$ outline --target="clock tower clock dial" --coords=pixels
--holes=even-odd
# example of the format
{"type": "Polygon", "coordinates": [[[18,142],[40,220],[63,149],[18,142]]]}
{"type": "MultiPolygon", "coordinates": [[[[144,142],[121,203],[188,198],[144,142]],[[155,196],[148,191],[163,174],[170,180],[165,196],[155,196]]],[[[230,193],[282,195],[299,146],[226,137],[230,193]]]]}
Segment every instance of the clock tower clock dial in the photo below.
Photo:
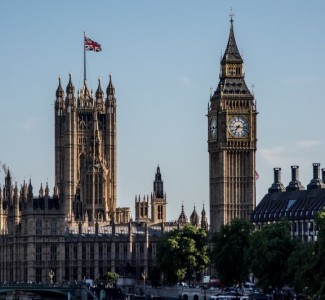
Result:
{"type": "Polygon", "coordinates": [[[244,77],[243,64],[243,60],[238,50],[235,38],[233,24],[233,16],[231,13],[230,24],[230,32],[226,50],[221,60],[219,83],[211,97],[208,112],[208,124],[209,136],[208,140],[209,162],[210,213],[210,227],[212,231],[216,231],[220,229],[222,225],[229,224],[234,218],[242,218],[249,219],[251,211],[256,207],[255,156],[257,139],[256,134],[256,118],[257,114],[254,97],[247,87],[244,77]]]}
{"type": "Polygon", "coordinates": [[[217,137],[217,121],[216,117],[212,117],[210,121],[210,136],[213,140],[214,139],[217,137]]]}
{"type": "Polygon", "coordinates": [[[239,138],[243,138],[247,136],[249,132],[249,125],[248,121],[245,117],[241,116],[235,116],[231,118],[228,123],[228,130],[232,137],[239,138]]]}

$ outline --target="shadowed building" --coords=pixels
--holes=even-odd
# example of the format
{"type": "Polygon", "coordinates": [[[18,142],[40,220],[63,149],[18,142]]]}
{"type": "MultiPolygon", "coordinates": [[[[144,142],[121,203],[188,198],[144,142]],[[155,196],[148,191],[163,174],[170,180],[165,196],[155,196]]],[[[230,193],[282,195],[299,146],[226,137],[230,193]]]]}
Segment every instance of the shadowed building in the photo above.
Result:
{"type": "Polygon", "coordinates": [[[274,168],[274,181],[266,194],[257,206],[251,215],[250,220],[259,229],[263,226],[285,220],[289,221],[291,228],[291,237],[299,239],[303,241],[313,241],[317,239],[317,227],[315,223],[315,214],[325,208],[325,169],[322,169],[322,179],[320,176],[320,163],[313,163],[313,177],[308,185],[306,190],[299,179],[299,166],[291,166],[291,182],[285,187],[281,181],[281,168],[274,168]]]}

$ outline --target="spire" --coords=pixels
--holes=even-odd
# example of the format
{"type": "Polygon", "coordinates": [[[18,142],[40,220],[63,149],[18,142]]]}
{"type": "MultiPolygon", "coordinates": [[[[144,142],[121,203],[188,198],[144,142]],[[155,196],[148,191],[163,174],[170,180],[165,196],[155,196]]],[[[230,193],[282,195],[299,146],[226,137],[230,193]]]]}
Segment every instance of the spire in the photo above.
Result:
{"type": "Polygon", "coordinates": [[[178,223],[181,225],[183,225],[187,223],[188,221],[188,219],[184,211],[184,205],[182,204],[181,214],[180,215],[178,219],[178,223]]]}
{"type": "Polygon", "coordinates": [[[153,189],[155,197],[160,198],[164,198],[163,186],[163,182],[161,178],[160,168],[158,164],[157,169],[155,176],[155,180],[153,184],[153,189]]]}
{"type": "Polygon", "coordinates": [[[106,92],[108,96],[110,95],[114,96],[115,94],[115,89],[112,83],[112,75],[110,72],[109,77],[109,82],[108,86],[106,90],[106,92]]]}
{"type": "Polygon", "coordinates": [[[201,228],[205,230],[206,231],[208,231],[208,223],[205,210],[204,205],[203,203],[203,208],[201,214],[201,228]]]}
{"type": "Polygon", "coordinates": [[[194,204],[194,208],[192,213],[190,217],[190,222],[193,226],[198,227],[199,225],[199,216],[196,210],[196,208],[194,204]]]}
{"type": "Polygon", "coordinates": [[[99,77],[98,80],[98,87],[95,94],[97,100],[98,99],[103,99],[104,95],[104,93],[101,87],[101,81],[99,77]]]}
{"type": "Polygon", "coordinates": [[[59,82],[58,89],[57,87],[56,93],[56,97],[59,98],[63,98],[64,94],[64,91],[61,85],[61,80],[60,75],[58,78],[59,82]]]}
{"type": "Polygon", "coordinates": [[[238,50],[234,34],[233,23],[233,17],[234,15],[232,11],[231,10],[230,17],[230,30],[228,42],[227,47],[225,51],[224,55],[222,59],[221,64],[230,63],[243,63],[243,60],[238,50]]]}
{"type": "Polygon", "coordinates": [[[81,93],[81,95],[85,98],[90,99],[91,97],[91,95],[88,89],[86,80],[85,79],[84,83],[81,93]]]}
{"type": "Polygon", "coordinates": [[[42,182],[40,187],[39,194],[39,198],[45,197],[44,196],[44,192],[42,184],[42,182]]]}
{"type": "Polygon", "coordinates": [[[75,89],[72,83],[71,73],[69,73],[69,81],[67,86],[66,89],[67,96],[70,95],[74,95],[74,91],[75,89]]]}

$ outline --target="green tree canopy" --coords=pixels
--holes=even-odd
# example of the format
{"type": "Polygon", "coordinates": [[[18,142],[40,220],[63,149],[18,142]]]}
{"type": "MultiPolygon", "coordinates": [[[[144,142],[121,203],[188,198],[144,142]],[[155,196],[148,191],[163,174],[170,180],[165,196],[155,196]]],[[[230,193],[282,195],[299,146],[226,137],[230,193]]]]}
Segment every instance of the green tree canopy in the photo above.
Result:
{"type": "Polygon", "coordinates": [[[290,234],[290,228],[289,223],[282,221],[281,222],[262,227],[261,230],[254,231],[251,235],[250,245],[247,258],[250,263],[251,269],[254,275],[258,280],[258,285],[266,291],[270,286],[273,289],[281,288],[287,281],[287,261],[294,248],[294,241],[292,241],[290,234]]]}
{"type": "Polygon", "coordinates": [[[188,224],[181,230],[173,230],[164,234],[159,243],[157,249],[157,260],[159,268],[163,271],[166,284],[173,284],[179,281],[186,279],[190,280],[191,276],[195,273],[199,273],[205,270],[209,262],[207,242],[207,235],[205,231],[188,224]]]}
{"type": "Polygon", "coordinates": [[[105,280],[110,284],[113,284],[115,281],[116,283],[116,281],[119,276],[117,273],[113,272],[108,272],[106,273],[101,277],[105,280]]]}
{"type": "Polygon", "coordinates": [[[222,226],[219,232],[214,233],[212,240],[211,260],[213,261],[219,277],[222,283],[227,286],[243,282],[248,279],[249,271],[247,263],[245,262],[246,252],[249,247],[249,237],[254,228],[254,227],[249,221],[242,219],[234,219],[231,223],[222,226]]]}

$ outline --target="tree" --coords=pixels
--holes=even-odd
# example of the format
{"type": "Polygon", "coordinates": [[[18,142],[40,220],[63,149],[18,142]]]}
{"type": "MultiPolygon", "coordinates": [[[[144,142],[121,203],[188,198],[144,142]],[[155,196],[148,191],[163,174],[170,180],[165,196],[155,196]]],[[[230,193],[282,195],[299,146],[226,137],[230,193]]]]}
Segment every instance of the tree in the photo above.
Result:
{"type": "Polygon", "coordinates": [[[203,229],[197,228],[188,224],[181,230],[173,230],[164,234],[158,244],[157,251],[157,262],[160,269],[164,274],[164,279],[166,284],[172,284],[185,279],[191,280],[193,273],[199,273],[205,270],[209,262],[207,242],[207,234],[203,229]]]}
{"type": "Polygon", "coordinates": [[[314,252],[315,244],[311,242],[306,242],[296,241],[293,251],[288,260],[288,283],[293,286],[296,292],[299,293],[305,292],[307,286],[313,286],[315,278],[313,268],[314,270],[314,252]]]}
{"type": "Polygon", "coordinates": [[[215,233],[212,238],[212,242],[211,259],[214,263],[217,272],[222,283],[227,286],[244,282],[248,278],[249,270],[247,263],[245,261],[245,254],[249,246],[249,237],[254,228],[254,227],[249,221],[242,219],[234,219],[231,223],[221,226],[220,231],[215,233]]]}
{"type": "Polygon", "coordinates": [[[106,273],[101,277],[105,280],[111,285],[114,284],[119,276],[117,273],[113,272],[108,272],[106,273]]]}
{"type": "Polygon", "coordinates": [[[288,264],[287,262],[294,248],[294,242],[291,240],[289,223],[285,221],[281,221],[281,222],[262,227],[262,229],[255,231],[251,234],[250,245],[248,252],[247,258],[250,262],[251,270],[258,281],[258,285],[264,290],[268,290],[268,288],[277,289],[283,286],[287,281],[287,268],[288,264]]]}

